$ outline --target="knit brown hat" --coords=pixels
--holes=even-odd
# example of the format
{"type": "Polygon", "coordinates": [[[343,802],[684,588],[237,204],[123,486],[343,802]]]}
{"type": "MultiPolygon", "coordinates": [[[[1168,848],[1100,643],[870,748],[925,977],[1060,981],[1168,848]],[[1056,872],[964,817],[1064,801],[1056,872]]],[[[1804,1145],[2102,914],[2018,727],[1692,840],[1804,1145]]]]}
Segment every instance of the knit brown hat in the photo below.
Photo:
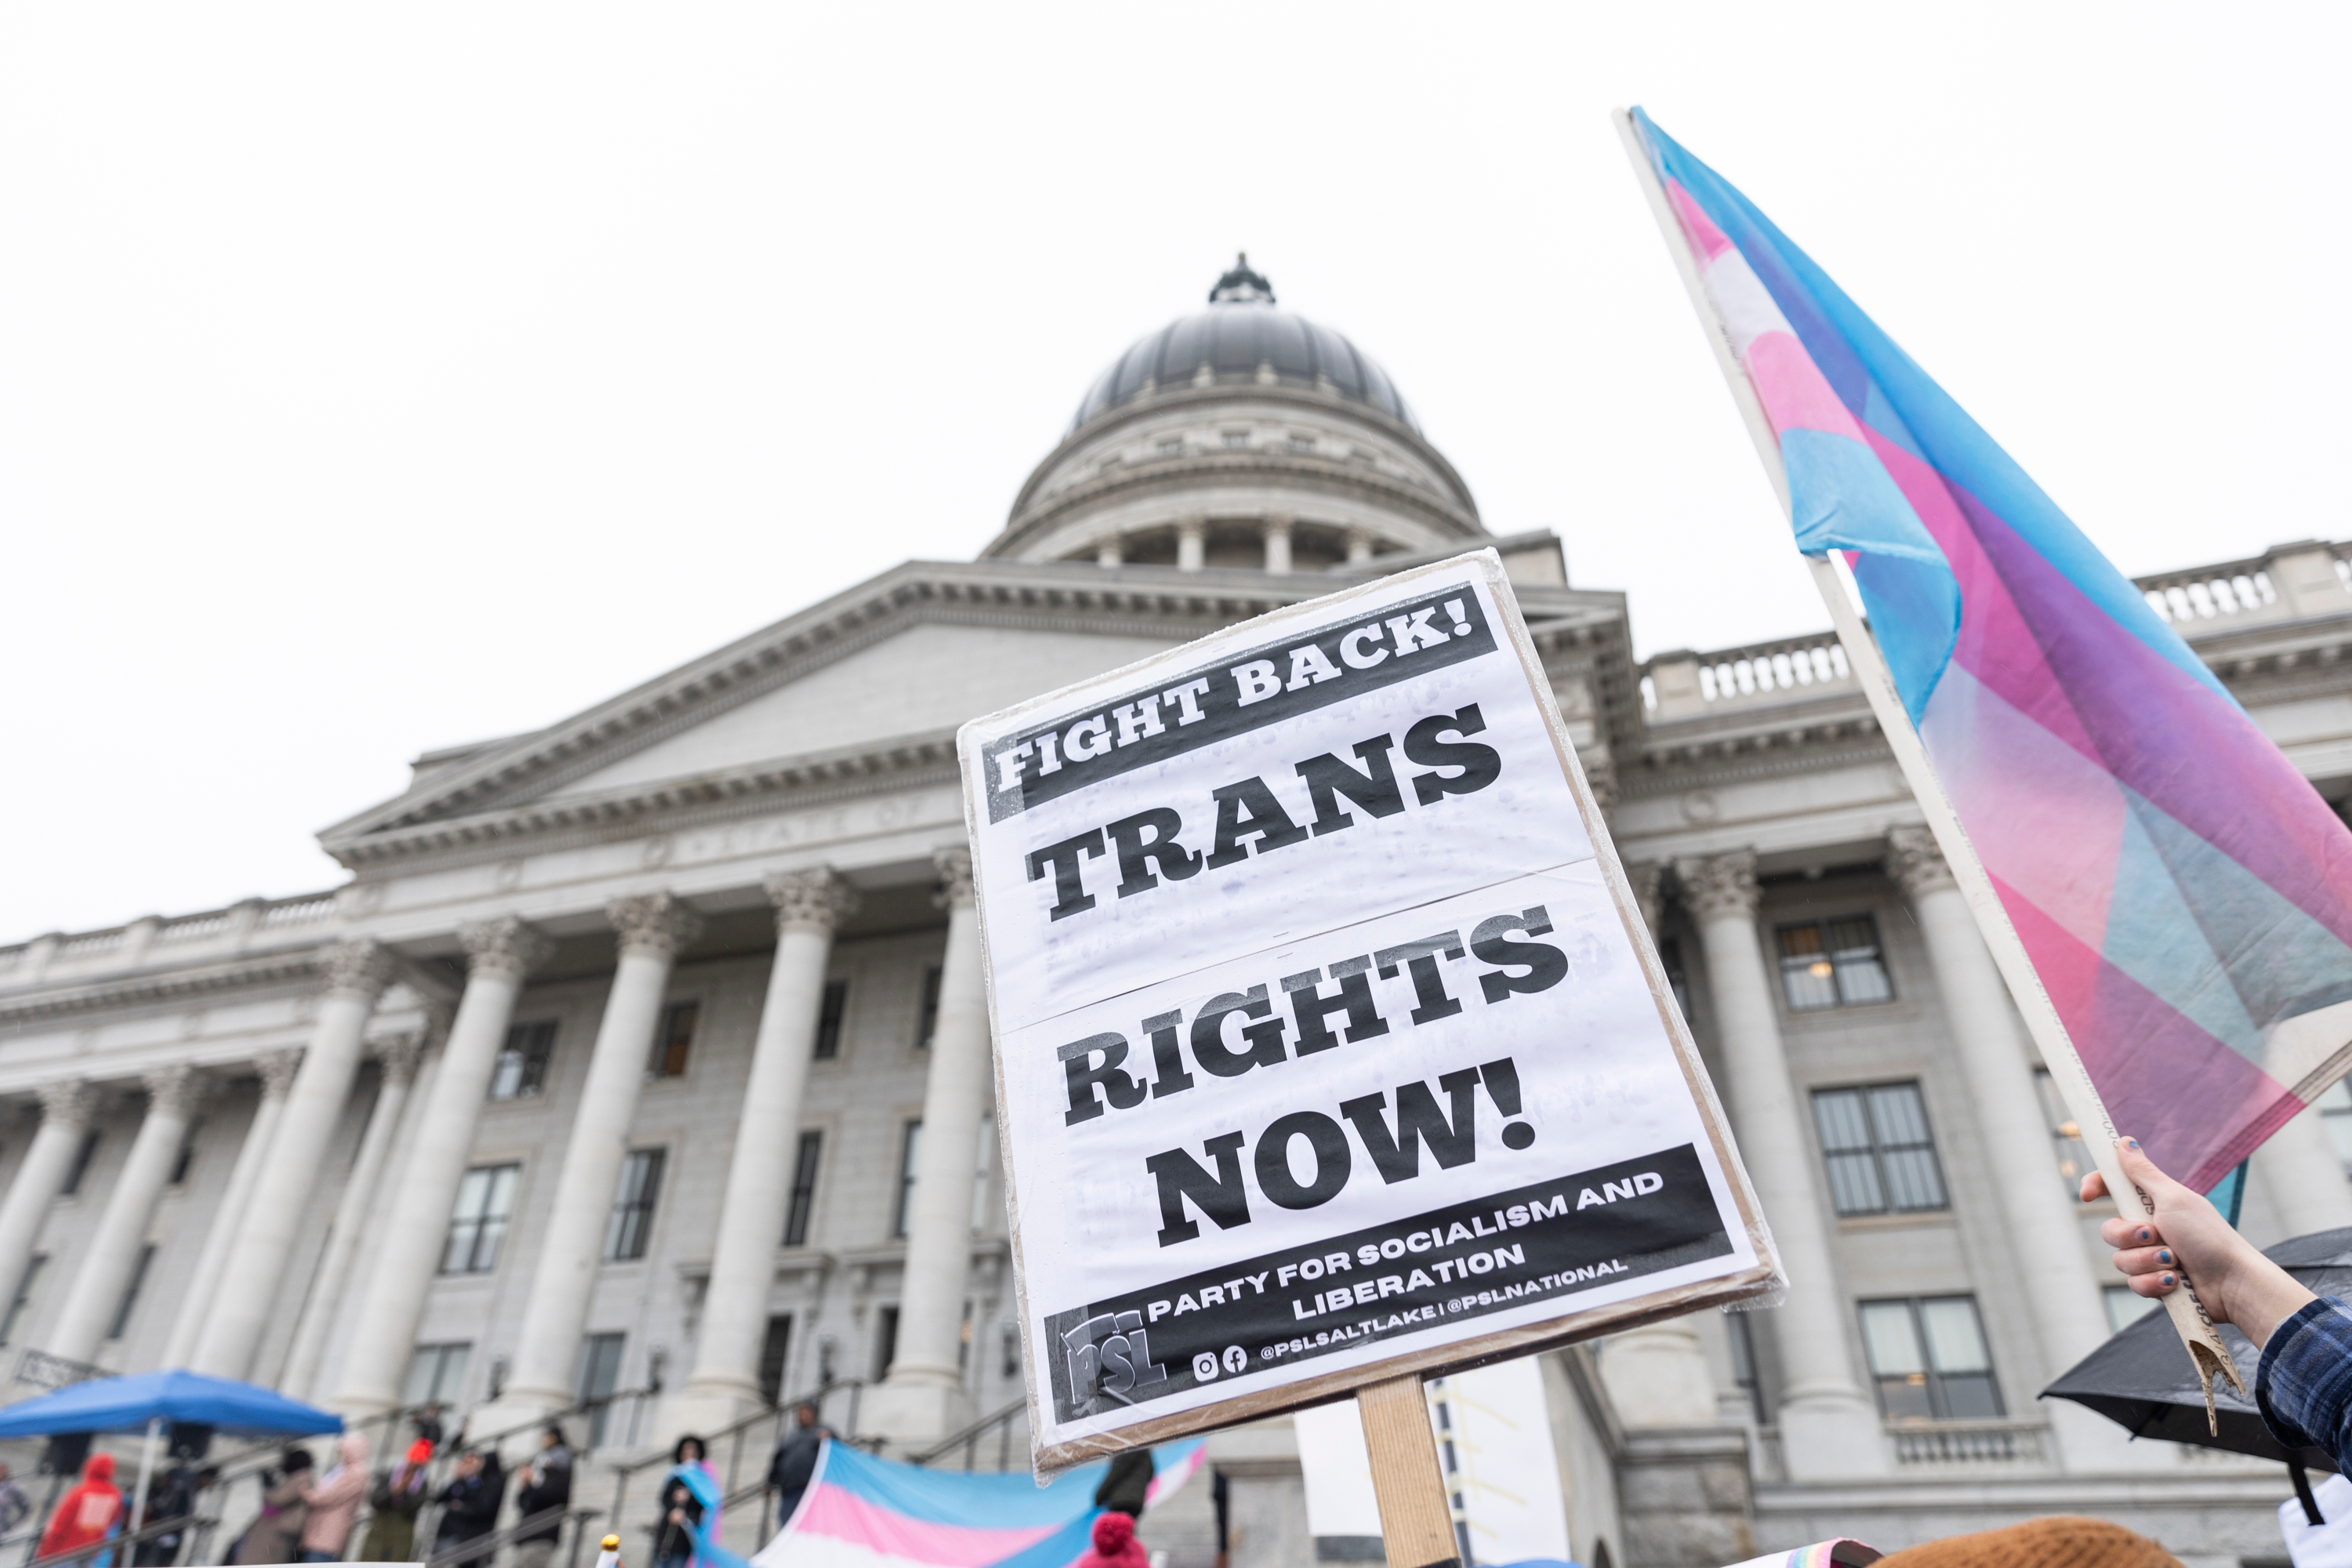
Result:
{"type": "Polygon", "coordinates": [[[1876,1568],[2184,1568],[2177,1558],[2152,1541],[2109,1521],[2074,1516],[2052,1516],[1999,1530],[1952,1537],[1898,1551],[1881,1559],[1876,1568]]]}

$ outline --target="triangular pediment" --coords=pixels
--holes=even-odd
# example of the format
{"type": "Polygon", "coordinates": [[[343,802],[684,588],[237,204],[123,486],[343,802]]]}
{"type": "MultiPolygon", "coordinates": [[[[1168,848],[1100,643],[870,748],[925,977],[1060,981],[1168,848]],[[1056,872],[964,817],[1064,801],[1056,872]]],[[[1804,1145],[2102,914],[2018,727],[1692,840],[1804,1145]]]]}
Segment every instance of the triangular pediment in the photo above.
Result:
{"type": "MultiPolygon", "coordinates": [[[[1332,574],[987,561],[964,563],[911,562],[537,732],[426,753],[404,793],[322,832],[321,845],[348,867],[506,853],[560,834],[606,836],[620,823],[674,824],[712,811],[739,812],[751,796],[786,805],[846,790],[926,784],[954,776],[953,731],[970,719],[1344,584],[1332,574]]],[[[1622,646],[1622,606],[1618,595],[1569,590],[1552,567],[1519,590],[1540,641],[1548,617],[1622,646]]],[[[1496,542],[1506,550],[1523,542],[1557,563],[1557,542],[1546,532],[1496,542]]],[[[1413,563],[1383,557],[1372,572],[1413,563]]]]}
{"type": "Polygon", "coordinates": [[[761,763],[814,754],[845,752],[904,737],[951,731],[965,721],[1064,684],[1108,670],[1170,646],[1169,638],[1098,632],[919,621],[819,669],[750,699],[534,798],[555,801],[727,774],[761,763]]]}
{"type": "Polygon", "coordinates": [[[714,792],[792,791],[814,777],[952,764],[951,732],[963,721],[1307,596],[1328,584],[1249,573],[1193,573],[1139,567],[1109,574],[1089,565],[910,563],[540,731],[426,755],[407,792],[321,832],[321,844],[346,866],[529,837],[547,827],[673,810],[714,792]]]}

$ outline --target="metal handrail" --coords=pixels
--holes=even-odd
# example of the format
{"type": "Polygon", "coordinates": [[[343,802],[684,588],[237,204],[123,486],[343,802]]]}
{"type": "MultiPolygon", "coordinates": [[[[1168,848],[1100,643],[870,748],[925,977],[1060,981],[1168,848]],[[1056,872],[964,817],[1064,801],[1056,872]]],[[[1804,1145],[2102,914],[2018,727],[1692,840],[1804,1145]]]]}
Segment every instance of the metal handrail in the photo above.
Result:
{"type": "MultiPolygon", "coordinates": [[[[511,1437],[629,1399],[644,1399],[660,1392],[650,1387],[615,1391],[607,1394],[580,1401],[572,1405],[537,1416],[499,1431],[478,1437],[461,1428],[457,1437],[451,1439],[451,1449],[498,1447],[511,1437]]],[[[586,1452],[591,1446],[583,1442],[578,1451],[586,1452]]]]}
{"type": "Polygon", "coordinates": [[[132,1548],[166,1534],[177,1533],[191,1526],[210,1527],[217,1524],[219,1520],[191,1513],[156,1521],[130,1535],[110,1537],[63,1552],[37,1557],[34,1561],[46,1566],[86,1562],[99,1555],[126,1548],[132,1548]]]}
{"type": "Polygon", "coordinates": [[[509,1525],[462,1542],[425,1558],[425,1568],[452,1568],[455,1563],[485,1558],[520,1539],[524,1534],[540,1531],[551,1522],[560,1525],[569,1519],[576,1523],[600,1516],[602,1510],[571,1508],[567,1503],[539,1510],[509,1525]]]}
{"type": "MultiPolygon", "coordinates": [[[[752,1413],[702,1437],[706,1462],[719,1443],[732,1437],[736,1441],[730,1457],[728,1479],[722,1484],[722,1507],[725,1499],[765,1489],[765,1468],[753,1485],[737,1489],[743,1436],[762,1422],[780,1423],[802,1403],[815,1405],[821,1413],[824,1398],[842,1389],[851,1392],[845,1436],[855,1433],[864,1379],[837,1377],[810,1391],[780,1400],[776,1405],[752,1413]]],[[[624,1503],[632,1479],[645,1470],[671,1462],[667,1456],[656,1453],[645,1458],[610,1466],[616,1477],[613,1499],[612,1524],[616,1531],[626,1524],[624,1503]]]]}
{"type": "Polygon", "coordinates": [[[992,1428],[1001,1430],[999,1468],[1004,1468],[1009,1456],[1010,1432],[1013,1419],[1027,1410],[1027,1400],[1025,1394],[996,1411],[975,1421],[921,1453],[910,1457],[908,1462],[919,1466],[927,1466],[961,1445],[965,1451],[965,1470],[972,1470],[978,1440],[992,1428]]]}

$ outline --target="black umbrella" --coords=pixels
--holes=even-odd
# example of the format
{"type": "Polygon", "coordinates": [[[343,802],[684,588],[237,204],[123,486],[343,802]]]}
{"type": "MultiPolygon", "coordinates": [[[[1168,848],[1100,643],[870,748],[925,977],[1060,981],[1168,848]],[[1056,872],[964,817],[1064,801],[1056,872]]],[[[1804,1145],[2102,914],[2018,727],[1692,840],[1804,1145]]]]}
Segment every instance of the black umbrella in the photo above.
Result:
{"type": "MultiPolygon", "coordinates": [[[[2218,1378],[2213,1388],[2219,1433],[2209,1428],[2204,1393],[2192,1363],[2167,1314],[2159,1310],[2127,1327],[2053,1382],[2042,1394],[2078,1402],[2120,1425],[2136,1436],[2197,1445],[2287,1463],[2295,1469],[2298,1493],[2306,1491],[2300,1467],[2336,1470],[2334,1456],[2316,1447],[2290,1451],[2272,1436],[2253,1405],[2218,1378]]],[[[2266,1255],[2316,1295],[2352,1296],[2352,1227],[2310,1234],[2266,1249],[2266,1255]]],[[[2218,1329],[2249,1391],[2254,1388],[2261,1352],[2231,1325],[2218,1329]]]]}

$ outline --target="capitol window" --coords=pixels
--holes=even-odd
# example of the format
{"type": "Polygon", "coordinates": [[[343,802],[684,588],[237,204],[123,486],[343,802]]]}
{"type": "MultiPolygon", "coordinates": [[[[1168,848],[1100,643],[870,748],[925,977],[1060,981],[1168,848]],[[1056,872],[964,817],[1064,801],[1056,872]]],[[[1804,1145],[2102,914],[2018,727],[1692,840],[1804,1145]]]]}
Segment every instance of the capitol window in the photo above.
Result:
{"type": "Polygon", "coordinates": [[[1972,1295],[1863,1301],[1860,1310],[1864,1339],[1883,1415],[1890,1420],[1986,1419],[2005,1415],[1972,1295]]]}
{"type": "Polygon", "coordinates": [[[824,1134],[819,1129],[801,1131],[795,1152],[794,1169],[782,1241],[783,1247],[797,1247],[806,1246],[813,1215],[814,1192],[821,1163],[824,1134]]]}
{"type": "Polygon", "coordinates": [[[2077,1123],[2074,1121],[2047,1068],[2036,1068],[2033,1074],[2052,1137],[2056,1167],[2069,1197],[2079,1198],[2080,1182],[2094,1163],[2077,1123]]]}
{"type": "Polygon", "coordinates": [[[1293,453],[1311,453],[1317,448],[1317,438],[1311,434],[1294,431],[1287,436],[1287,447],[1293,453]]]}
{"type": "Polygon", "coordinates": [[[546,1019],[513,1025],[509,1030],[494,1068],[489,1093],[491,1100],[500,1101],[536,1097],[542,1091],[558,1027],[557,1020],[546,1019]]]}
{"type": "Polygon", "coordinates": [[[1917,1082],[1906,1081],[1818,1090],[1811,1097],[1835,1210],[1841,1216],[1940,1210],[1949,1205],[1917,1082]]]}
{"type": "Polygon", "coordinates": [[[1223,445],[1228,448],[1241,448],[1250,446],[1251,433],[1248,429],[1226,429],[1221,432],[1223,445]]]}
{"type": "Polygon", "coordinates": [[[648,1060],[647,1074],[648,1078],[677,1078],[686,1074],[698,1016],[698,1003],[689,1001],[672,1004],[664,1008],[648,1060]]]}
{"type": "Polygon", "coordinates": [[[439,1269],[442,1274],[488,1273],[494,1269],[509,1219],[520,1164],[506,1163],[469,1169],[461,1183],[439,1269]]]}
{"type": "Polygon", "coordinates": [[[1184,440],[1179,437],[1163,438],[1158,441],[1156,447],[1157,455],[1162,458],[1182,457],[1185,447],[1184,440]]]}
{"type": "Polygon", "coordinates": [[[848,982],[845,979],[828,980],[824,986],[813,1051],[814,1059],[834,1059],[839,1057],[848,982]]]}
{"type": "Polygon", "coordinates": [[[922,1122],[919,1118],[904,1122],[891,1235],[895,1240],[908,1237],[919,1163],[922,1122]]]}
{"type": "Polygon", "coordinates": [[[666,1164],[665,1148],[632,1150],[625,1157],[618,1193],[609,1217],[604,1257],[606,1261],[635,1261],[646,1257],[666,1164]]]}
{"type": "Polygon", "coordinates": [[[1780,925],[1777,934],[1785,999],[1790,1011],[1809,1011],[1885,1003],[1894,996],[1873,917],[1865,913],[1829,920],[1780,925]]]}

